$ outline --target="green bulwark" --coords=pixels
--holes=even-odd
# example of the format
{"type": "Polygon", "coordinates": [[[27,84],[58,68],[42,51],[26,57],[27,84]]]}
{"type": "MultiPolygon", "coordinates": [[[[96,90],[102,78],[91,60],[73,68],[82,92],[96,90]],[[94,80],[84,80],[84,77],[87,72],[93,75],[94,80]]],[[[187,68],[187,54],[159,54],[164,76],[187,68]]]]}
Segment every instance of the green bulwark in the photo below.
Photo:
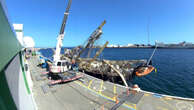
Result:
{"type": "Polygon", "coordinates": [[[7,81],[6,80],[5,74],[4,70],[11,60],[22,48],[22,47],[16,38],[16,36],[12,29],[10,25],[7,17],[5,11],[4,11],[2,2],[0,0],[0,52],[0,88],[0,110],[15,110],[17,109],[10,92],[7,81]]]}
{"type": "Polygon", "coordinates": [[[8,87],[8,84],[6,80],[5,74],[2,70],[0,73],[0,92],[1,90],[0,99],[0,110],[17,110],[16,106],[12,98],[10,91],[8,87]]]}
{"type": "Polygon", "coordinates": [[[22,49],[22,47],[16,38],[16,36],[12,29],[10,25],[7,17],[4,11],[1,2],[0,5],[0,52],[1,50],[0,55],[0,71],[3,70],[3,69],[8,62],[22,49]]]}
{"type": "Polygon", "coordinates": [[[22,70],[22,72],[25,84],[26,88],[26,89],[29,95],[31,92],[30,93],[30,89],[28,85],[27,78],[26,80],[26,75],[23,62],[22,54],[21,51],[19,57],[20,55],[20,63],[22,70]]]}

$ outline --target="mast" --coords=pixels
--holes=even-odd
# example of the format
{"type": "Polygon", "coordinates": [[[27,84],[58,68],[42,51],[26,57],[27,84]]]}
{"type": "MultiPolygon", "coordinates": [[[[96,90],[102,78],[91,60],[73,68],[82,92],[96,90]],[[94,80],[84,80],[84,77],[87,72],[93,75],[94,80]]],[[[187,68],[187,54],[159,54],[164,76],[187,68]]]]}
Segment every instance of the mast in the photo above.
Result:
{"type": "Polygon", "coordinates": [[[63,42],[65,28],[67,20],[69,14],[69,10],[72,2],[72,0],[69,0],[66,10],[64,14],[64,16],[60,30],[60,32],[58,36],[57,41],[56,50],[54,56],[54,62],[60,60],[60,55],[62,44],[62,40],[63,42]]]}
{"type": "Polygon", "coordinates": [[[101,54],[105,47],[107,47],[107,46],[109,42],[107,40],[106,42],[96,53],[96,54],[90,62],[94,61],[97,57],[101,54]]]}
{"type": "Polygon", "coordinates": [[[149,28],[150,24],[150,18],[148,18],[147,26],[147,30],[148,42],[148,47],[150,44],[150,32],[149,28]]]}
{"type": "Polygon", "coordinates": [[[94,43],[95,43],[95,41],[99,39],[102,34],[102,28],[106,22],[105,19],[100,25],[99,27],[98,25],[98,27],[90,36],[87,41],[85,46],[83,48],[79,53],[76,59],[80,57],[80,55],[84,52],[86,48],[89,48],[89,52],[90,52],[90,48],[92,48],[94,43]]]}

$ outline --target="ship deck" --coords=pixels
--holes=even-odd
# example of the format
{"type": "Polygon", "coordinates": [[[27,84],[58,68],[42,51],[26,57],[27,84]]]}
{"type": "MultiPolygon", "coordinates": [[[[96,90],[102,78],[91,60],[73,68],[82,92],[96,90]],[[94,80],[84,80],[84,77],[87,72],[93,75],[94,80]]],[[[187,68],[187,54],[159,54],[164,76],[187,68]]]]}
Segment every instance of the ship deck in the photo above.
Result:
{"type": "Polygon", "coordinates": [[[50,80],[45,76],[41,76],[42,72],[43,73],[47,71],[37,66],[38,64],[38,57],[32,57],[28,60],[29,64],[29,68],[33,82],[33,86],[32,90],[35,101],[39,110],[109,110],[109,109],[113,110],[117,108],[119,110],[193,110],[194,104],[194,99],[189,99],[183,98],[164,95],[148,92],[142,90],[138,92],[131,91],[127,92],[127,89],[123,86],[111,83],[110,82],[101,80],[83,73],[84,77],[78,80],[66,83],[55,85],[47,88],[47,92],[43,91],[42,87],[47,87],[47,85],[50,80]]]}

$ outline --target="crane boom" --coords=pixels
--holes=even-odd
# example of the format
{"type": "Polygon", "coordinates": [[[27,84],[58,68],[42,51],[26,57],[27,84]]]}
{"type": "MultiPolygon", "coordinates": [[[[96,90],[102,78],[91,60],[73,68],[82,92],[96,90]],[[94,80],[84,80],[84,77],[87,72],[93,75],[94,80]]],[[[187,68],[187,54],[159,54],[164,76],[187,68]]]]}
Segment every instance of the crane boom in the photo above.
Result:
{"type": "Polygon", "coordinates": [[[69,14],[69,11],[72,1],[73,0],[69,0],[66,10],[64,14],[64,16],[63,21],[61,27],[59,35],[60,34],[64,34],[64,32],[66,24],[67,18],[69,14]]]}
{"type": "Polygon", "coordinates": [[[67,20],[69,14],[69,10],[71,5],[72,0],[69,0],[66,10],[64,14],[64,16],[60,31],[59,36],[58,34],[56,49],[54,56],[54,62],[58,61],[59,59],[60,61],[60,55],[62,44],[62,40],[63,42],[65,28],[67,20]]]}

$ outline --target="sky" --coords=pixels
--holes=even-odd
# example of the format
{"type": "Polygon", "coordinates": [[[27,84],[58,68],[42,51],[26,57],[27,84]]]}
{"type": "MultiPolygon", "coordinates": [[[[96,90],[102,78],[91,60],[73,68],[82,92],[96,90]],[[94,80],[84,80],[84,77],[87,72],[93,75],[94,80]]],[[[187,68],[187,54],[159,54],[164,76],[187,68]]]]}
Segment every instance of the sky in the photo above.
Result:
{"type": "MultiPolygon", "coordinates": [[[[72,4],[70,9],[70,13],[68,17],[65,32],[65,36],[63,42],[63,46],[68,47],[74,46],[81,45],[85,42],[92,32],[100,25],[103,20],[107,21],[103,28],[103,33],[100,40],[97,43],[101,45],[108,41],[109,41],[109,44],[114,44],[127,45],[128,43],[133,44],[148,44],[148,30],[147,26],[149,23],[150,42],[152,45],[156,41],[167,43],[177,43],[183,41],[191,42],[194,43],[194,0],[72,0],[72,4]]],[[[57,41],[56,39],[59,33],[63,17],[67,4],[67,0],[6,0],[7,7],[11,23],[20,23],[24,24],[24,36],[31,36],[34,40],[36,44],[36,47],[55,47],[57,41]]]]}

